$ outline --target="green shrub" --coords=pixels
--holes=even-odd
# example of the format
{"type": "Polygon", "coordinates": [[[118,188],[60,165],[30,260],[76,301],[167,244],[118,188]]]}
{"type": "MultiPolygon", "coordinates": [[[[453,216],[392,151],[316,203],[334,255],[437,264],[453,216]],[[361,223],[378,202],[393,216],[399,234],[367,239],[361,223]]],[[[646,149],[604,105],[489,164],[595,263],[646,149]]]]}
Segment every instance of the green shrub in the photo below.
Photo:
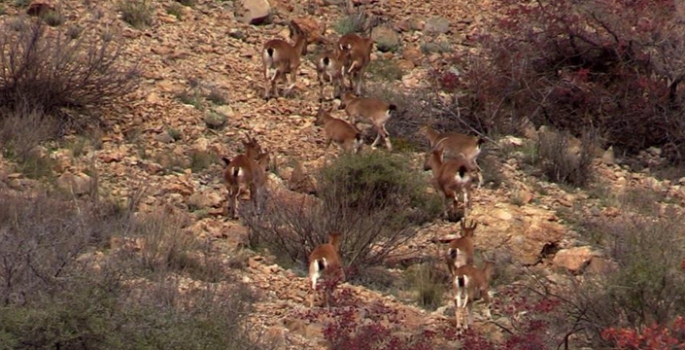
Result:
{"type": "Polygon", "coordinates": [[[192,150],[190,154],[190,167],[194,173],[198,173],[208,168],[212,165],[220,162],[219,157],[214,153],[207,151],[192,150]]]}
{"type": "Polygon", "coordinates": [[[338,34],[343,35],[351,33],[359,33],[364,31],[365,27],[366,19],[366,15],[362,12],[356,12],[358,13],[351,14],[341,18],[337,21],[334,27],[338,34]]]}
{"type": "Polygon", "coordinates": [[[618,327],[640,328],[654,323],[664,325],[685,312],[685,275],[682,270],[682,264],[685,253],[685,243],[682,238],[685,234],[682,217],[672,211],[660,218],[640,218],[636,216],[623,216],[613,219],[595,220],[593,228],[604,234],[604,250],[616,265],[614,269],[602,276],[588,281],[576,296],[582,301],[579,305],[586,305],[585,326],[592,331],[599,340],[602,329],[610,327],[618,327]]]}
{"type": "Polygon", "coordinates": [[[420,172],[413,168],[410,160],[407,156],[400,154],[391,154],[384,152],[367,152],[362,154],[345,154],[336,159],[332,164],[322,169],[320,186],[323,193],[338,192],[345,195],[347,207],[380,208],[386,206],[426,209],[428,213],[432,213],[432,203],[425,191],[428,181],[420,172]]]}
{"type": "Polygon", "coordinates": [[[153,25],[154,8],[150,0],[126,0],[119,3],[118,8],[122,15],[122,19],[133,27],[140,29],[153,25]]]}
{"type": "Polygon", "coordinates": [[[434,310],[444,304],[443,300],[445,292],[450,285],[449,281],[446,281],[445,274],[434,265],[438,262],[428,262],[410,267],[405,273],[412,290],[416,292],[416,301],[420,307],[430,310],[434,310]]]}
{"type": "Polygon", "coordinates": [[[363,273],[365,267],[381,264],[387,256],[416,235],[416,226],[436,218],[442,211],[442,202],[440,196],[427,194],[428,179],[420,172],[415,170],[407,156],[382,152],[363,152],[359,154],[341,155],[329,165],[321,169],[318,175],[317,188],[318,200],[310,202],[283,202],[280,196],[271,196],[265,213],[259,216],[250,205],[242,205],[242,215],[254,241],[264,245],[274,254],[305,265],[309,252],[317,245],[327,241],[327,232],[338,231],[342,233],[341,257],[352,271],[350,277],[356,272],[363,273]]]}
{"type": "Polygon", "coordinates": [[[395,61],[386,59],[378,59],[372,61],[369,65],[368,70],[373,77],[377,80],[392,81],[401,80],[404,73],[399,67],[395,61]]]}

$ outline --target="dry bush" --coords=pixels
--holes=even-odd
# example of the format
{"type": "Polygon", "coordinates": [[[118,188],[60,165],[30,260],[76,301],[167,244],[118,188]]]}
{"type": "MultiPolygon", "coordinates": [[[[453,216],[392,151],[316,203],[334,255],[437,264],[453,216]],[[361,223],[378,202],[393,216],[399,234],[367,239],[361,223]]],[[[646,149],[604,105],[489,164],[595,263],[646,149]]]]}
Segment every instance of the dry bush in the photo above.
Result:
{"type": "Polygon", "coordinates": [[[548,131],[539,133],[537,144],[537,157],[538,164],[544,174],[550,181],[567,184],[575,186],[584,186],[593,180],[592,153],[595,145],[593,134],[587,133],[580,142],[580,146],[577,155],[571,149],[571,137],[569,133],[563,132],[548,131]]]}
{"type": "Polygon", "coordinates": [[[20,22],[3,21],[0,26],[0,105],[6,109],[22,112],[43,113],[62,121],[75,118],[66,113],[65,108],[100,108],[136,88],[136,70],[124,63],[122,56],[122,44],[108,33],[97,36],[82,35],[73,40],[61,30],[49,29],[40,21],[29,22],[28,20],[16,19],[20,22]]]}
{"type": "Polygon", "coordinates": [[[309,253],[316,246],[327,241],[327,234],[332,231],[342,231],[341,256],[345,264],[354,271],[362,271],[364,267],[381,264],[383,260],[417,234],[416,225],[426,222],[438,216],[442,209],[440,198],[425,192],[427,181],[421,174],[414,170],[404,156],[378,152],[356,155],[342,155],[330,165],[322,169],[318,182],[319,201],[311,205],[284,203],[276,195],[270,198],[265,215],[259,216],[248,206],[243,206],[243,216],[254,240],[264,245],[273,253],[305,266],[309,253]]]}
{"type": "Polygon", "coordinates": [[[569,315],[579,320],[579,325],[590,334],[595,345],[607,345],[601,337],[603,330],[613,327],[637,329],[655,324],[661,326],[666,326],[685,311],[685,276],[681,266],[685,252],[683,220],[676,212],[670,212],[659,218],[646,218],[630,215],[591,221],[587,228],[601,232],[603,246],[605,253],[616,264],[614,269],[604,275],[588,278],[584,284],[578,288],[572,298],[575,304],[569,315]]]}
{"type": "Polygon", "coordinates": [[[364,31],[366,27],[367,17],[365,13],[360,11],[352,14],[347,15],[341,18],[336,22],[334,27],[337,33],[342,36],[343,35],[351,33],[360,33],[364,31]]]}
{"type": "Polygon", "coordinates": [[[445,304],[444,299],[444,293],[451,287],[451,282],[445,272],[437,267],[436,264],[444,264],[444,261],[432,261],[412,266],[405,272],[408,283],[410,287],[416,294],[416,301],[418,305],[428,310],[434,310],[445,304]]]}
{"type": "Polygon", "coordinates": [[[429,146],[426,137],[419,133],[419,129],[426,124],[442,132],[459,132],[467,134],[483,133],[488,130],[482,126],[480,121],[460,113],[457,100],[447,98],[432,88],[420,88],[409,91],[403,91],[389,85],[381,84],[368,84],[368,96],[382,99],[397,106],[397,111],[393,112],[391,121],[387,126],[388,132],[393,139],[399,141],[398,145],[415,151],[421,148],[425,149],[429,146]]]}
{"type": "Polygon", "coordinates": [[[80,201],[66,202],[44,195],[31,198],[3,193],[0,197],[0,266],[0,345],[3,349],[147,349],[155,348],[176,349],[262,349],[262,345],[251,340],[245,323],[253,301],[252,295],[238,280],[226,284],[182,285],[174,273],[184,259],[176,254],[189,247],[177,238],[165,236],[161,242],[153,240],[161,235],[155,231],[179,234],[168,228],[179,223],[174,216],[162,216],[137,222],[129,210],[101,202],[80,201]],[[138,253],[134,247],[110,247],[111,235],[137,239],[139,234],[146,234],[147,242],[138,253]],[[151,265],[155,268],[154,274],[144,273],[151,265]]]}

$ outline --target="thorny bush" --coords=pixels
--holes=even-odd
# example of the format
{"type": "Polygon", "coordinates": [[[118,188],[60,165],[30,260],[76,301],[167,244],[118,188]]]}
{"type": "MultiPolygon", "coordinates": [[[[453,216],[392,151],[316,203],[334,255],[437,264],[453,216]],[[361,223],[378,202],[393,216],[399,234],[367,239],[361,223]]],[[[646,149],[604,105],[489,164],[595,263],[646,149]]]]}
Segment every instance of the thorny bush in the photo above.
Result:
{"type": "Polygon", "coordinates": [[[22,19],[0,22],[0,106],[16,110],[28,109],[40,112],[66,122],[70,115],[64,108],[99,108],[133,90],[137,82],[137,72],[135,68],[125,63],[121,41],[116,40],[111,33],[95,34],[84,33],[75,39],[65,34],[63,30],[48,27],[40,21],[33,21],[22,19]]]}

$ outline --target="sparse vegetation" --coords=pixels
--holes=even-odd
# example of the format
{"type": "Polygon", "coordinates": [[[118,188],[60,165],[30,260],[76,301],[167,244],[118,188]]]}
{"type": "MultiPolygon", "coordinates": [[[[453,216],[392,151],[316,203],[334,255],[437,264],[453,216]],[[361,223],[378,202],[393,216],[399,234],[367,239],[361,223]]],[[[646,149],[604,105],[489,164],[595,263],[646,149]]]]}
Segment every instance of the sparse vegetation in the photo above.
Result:
{"type": "Polygon", "coordinates": [[[56,32],[48,31],[42,21],[29,22],[22,19],[15,19],[16,22],[7,22],[0,24],[4,29],[0,33],[0,103],[5,108],[7,115],[26,112],[44,114],[41,118],[53,118],[62,124],[68,122],[82,122],[87,123],[96,121],[94,117],[78,120],[65,112],[65,109],[88,108],[92,109],[103,107],[136,88],[136,67],[127,66],[121,58],[121,44],[106,33],[101,36],[84,38],[80,36],[77,40],[66,39],[61,30],[56,32]],[[18,29],[12,30],[7,27],[20,22],[18,29]]]}
{"type": "MultiPolygon", "coordinates": [[[[188,241],[175,217],[166,214],[137,219],[130,212],[103,202],[65,202],[43,195],[31,199],[3,194],[0,198],[0,226],[1,287],[0,332],[3,347],[15,349],[42,348],[140,349],[162,347],[172,349],[261,349],[261,345],[250,340],[245,323],[253,298],[246,289],[239,286],[240,282],[231,280],[231,285],[186,285],[182,293],[183,282],[176,273],[186,271],[195,246],[188,241]],[[107,256],[99,253],[105,249],[109,250],[107,256]]],[[[204,269],[221,262],[198,259],[193,267],[204,269]]],[[[218,273],[219,281],[226,281],[226,273],[218,273]]]]}
{"type": "Polygon", "coordinates": [[[444,296],[450,285],[446,273],[437,268],[436,264],[441,262],[429,262],[412,266],[405,272],[408,282],[412,289],[416,294],[416,301],[419,306],[429,310],[435,310],[440,306],[445,304],[445,300],[444,296]]]}
{"type": "Polygon", "coordinates": [[[154,8],[150,0],[126,0],[119,2],[118,7],[124,21],[135,28],[140,29],[150,26],[154,23],[154,8]]]}
{"type": "Polygon", "coordinates": [[[368,69],[368,72],[372,75],[375,80],[389,81],[400,80],[404,74],[401,68],[399,68],[396,62],[392,60],[382,59],[378,59],[370,62],[368,69]]]}
{"type": "Polygon", "coordinates": [[[219,163],[219,157],[215,153],[208,151],[193,150],[190,154],[190,168],[194,173],[198,173],[210,167],[211,165],[219,163]]]}
{"type": "Polygon", "coordinates": [[[177,2],[183,5],[184,6],[192,7],[196,4],[197,0],[174,0],[177,2]]]}
{"type": "Polygon", "coordinates": [[[225,126],[225,125],[227,121],[225,116],[219,113],[212,111],[211,111],[205,115],[204,120],[208,128],[215,129],[220,129],[225,126]]]}
{"type": "Polygon", "coordinates": [[[350,271],[349,276],[364,272],[362,267],[378,265],[390,254],[416,234],[416,225],[437,217],[442,209],[442,203],[438,195],[430,195],[425,192],[426,182],[424,176],[411,168],[407,158],[401,155],[373,152],[374,153],[342,155],[330,165],[322,169],[319,177],[317,190],[318,200],[294,203],[284,202],[276,195],[272,195],[265,215],[259,216],[247,206],[242,215],[255,241],[267,246],[273,254],[286,257],[292,261],[304,265],[311,249],[325,241],[324,233],[335,231],[342,232],[341,257],[350,271]]]}
{"type": "Polygon", "coordinates": [[[199,110],[204,110],[203,102],[203,98],[197,89],[191,88],[192,89],[185,90],[177,94],[176,96],[180,102],[194,107],[199,110]]]}
{"type": "Polygon", "coordinates": [[[553,131],[542,132],[538,137],[537,148],[538,163],[542,170],[544,175],[551,181],[575,186],[584,186],[593,180],[592,169],[592,152],[595,144],[592,136],[588,133],[580,143],[575,152],[570,142],[571,136],[567,133],[561,133],[553,131]]]}
{"type": "Polygon", "coordinates": [[[420,47],[422,53],[428,55],[432,53],[447,53],[453,51],[452,45],[448,42],[444,41],[435,41],[433,42],[423,42],[420,47]]]}
{"type": "Polygon", "coordinates": [[[366,15],[362,12],[358,12],[353,14],[348,15],[339,19],[338,20],[335,25],[335,29],[341,36],[346,34],[353,33],[360,33],[364,31],[366,22],[366,15]]]}
{"type": "Polygon", "coordinates": [[[217,105],[226,105],[228,104],[228,100],[225,91],[224,93],[221,89],[214,87],[212,87],[206,97],[207,100],[217,105]]]}
{"type": "Polygon", "coordinates": [[[64,18],[62,14],[58,11],[54,10],[50,10],[48,11],[43,11],[40,15],[41,20],[45,22],[48,26],[54,27],[58,26],[64,23],[64,18]]]}
{"type": "Polygon", "coordinates": [[[178,2],[174,2],[168,6],[166,10],[168,14],[169,14],[175,17],[180,20],[184,19],[183,18],[183,5],[178,2]]]}

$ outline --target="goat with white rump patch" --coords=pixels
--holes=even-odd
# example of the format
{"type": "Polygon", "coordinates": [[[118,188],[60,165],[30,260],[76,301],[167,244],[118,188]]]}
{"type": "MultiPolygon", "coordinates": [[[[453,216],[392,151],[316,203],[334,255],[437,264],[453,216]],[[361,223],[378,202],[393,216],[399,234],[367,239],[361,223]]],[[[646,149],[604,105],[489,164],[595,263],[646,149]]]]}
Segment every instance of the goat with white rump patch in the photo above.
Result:
{"type": "Polygon", "coordinates": [[[477,171],[477,175],[479,180],[478,185],[480,189],[483,181],[481,170],[476,161],[481,152],[481,145],[486,141],[482,138],[468,135],[456,132],[449,132],[441,133],[426,125],[418,131],[428,139],[431,150],[438,150],[443,152],[443,158],[449,158],[461,156],[471,162],[471,167],[477,171]]]}
{"type": "Polygon", "coordinates": [[[489,292],[489,286],[494,270],[494,263],[486,261],[482,270],[472,265],[465,265],[456,269],[453,276],[453,281],[456,325],[457,329],[468,329],[469,324],[473,323],[473,305],[475,301],[482,299],[486,305],[485,316],[491,318],[490,306],[491,302],[491,298],[489,292]],[[465,315],[466,319],[462,321],[465,315]]]}
{"type": "Polygon", "coordinates": [[[319,101],[324,102],[324,87],[326,83],[330,83],[334,87],[333,98],[340,98],[344,85],[344,63],[348,54],[349,53],[336,49],[329,50],[319,55],[316,60],[317,78],[319,82],[319,101]]]}
{"type": "MultiPolygon", "coordinates": [[[[340,238],[342,234],[338,232],[333,232],[329,234],[329,242],[317,246],[311,253],[309,257],[309,275],[311,291],[310,298],[310,308],[314,307],[314,301],[316,294],[317,280],[322,277],[331,278],[338,270],[342,275],[342,280],[346,279],[342,263],[338,251],[340,244],[340,238]]],[[[332,291],[328,290],[324,294],[324,302],[325,306],[330,307],[329,302],[329,296],[332,291]]]]}
{"type": "Polygon", "coordinates": [[[475,249],[473,240],[478,223],[472,222],[471,226],[466,226],[465,219],[461,221],[461,230],[460,237],[449,241],[449,247],[445,256],[449,271],[454,276],[455,270],[463,266],[475,264],[475,249]]]}
{"type": "Polygon", "coordinates": [[[301,61],[301,56],[306,48],[306,35],[295,23],[291,22],[289,26],[290,32],[290,38],[295,41],[293,45],[282,39],[273,39],[266,42],[263,47],[262,52],[262,62],[264,67],[265,89],[265,99],[269,99],[273,93],[278,98],[278,92],[276,84],[278,80],[285,80],[287,74],[289,77],[289,84],[284,94],[288,95],[296,83],[296,78],[301,61]]]}
{"type": "MultiPolygon", "coordinates": [[[[434,150],[426,154],[424,165],[424,171],[432,170],[433,177],[432,184],[437,191],[443,193],[445,201],[452,200],[452,210],[456,211],[458,204],[457,198],[459,193],[463,194],[464,208],[464,218],[468,215],[469,194],[472,183],[471,168],[472,163],[461,157],[450,159],[443,161],[442,152],[438,150],[434,150]]],[[[448,208],[447,203],[445,203],[447,210],[448,208]]]]}
{"type": "Polygon", "coordinates": [[[248,187],[251,201],[255,204],[257,210],[259,213],[262,196],[262,192],[267,180],[267,173],[270,156],[267,150],[262,153],[261,148],[255,139],[252,139],[246,135],[248,141],[242,141],[245,148],[245,153],[234,157],[234,159],[222,158],[226,165],[224,173],[224,178],[228,191],[228,213],[231,219],[235,219],[238,205],[238,198],[241,192],[241,187],[248,187]]]}
{"type": "Polygon", "coordinates": [[[338,49],[347,54],[343,60],[344,74],[349,77],[350,87],[358,95],[362,95],[362,88],[364,80],[364,75],[371,60],[371,52],[373,48],[373,40],[369,37],[362,37],[354,33],[350,33],[342,36],[338,41],[338,49]]]}

